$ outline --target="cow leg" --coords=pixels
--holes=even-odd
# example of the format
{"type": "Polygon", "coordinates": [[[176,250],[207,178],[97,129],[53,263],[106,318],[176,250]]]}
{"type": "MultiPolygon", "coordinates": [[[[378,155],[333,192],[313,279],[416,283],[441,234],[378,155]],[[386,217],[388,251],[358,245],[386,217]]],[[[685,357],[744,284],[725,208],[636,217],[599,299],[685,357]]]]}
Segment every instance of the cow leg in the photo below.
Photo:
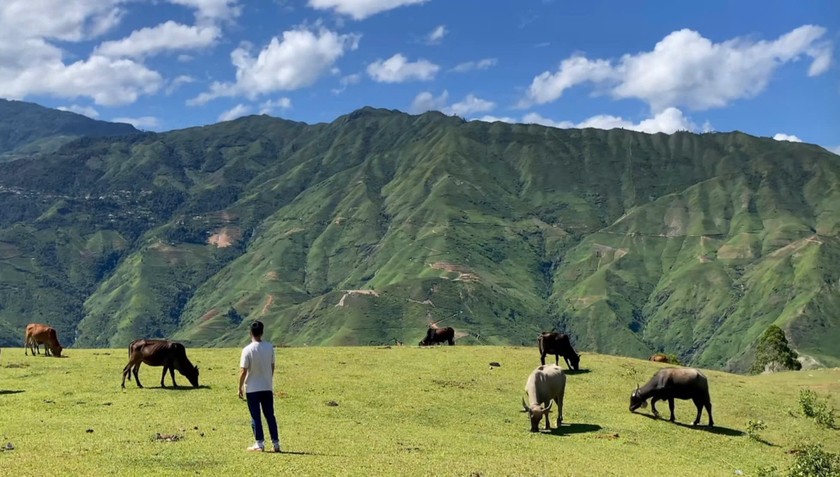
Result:
{"type": "Polygon", "coordinates": [[[541,363],[544,367],[545,363],[546,353],[541,353],[541,363]]]}
{"type": "Polygon", "coordinates": [[[545,414],[545,429],[547,430],[551,430],[550,423],[550,414],[551,413],[547,412],[545,414]]]}
{"type": "Polygon", "coordinates": [[[698,425],[702,416],[703,404],[699,399],[694,399],[693,401],[696,407],[696,412],[697,410],[695,421],[691,424],[694,426],[698,425]]]}
{"type": "Polygon", "coordinates": [[[555,364],[559,366],[559,355],[555,355],[555,364]]]}
{"type": "Polygon", "coordinates": [[[122,377],[122,382],[121,386],[124,390],[125,386],[125,381],[127,376],[128,376],[130,380],[131,370],[131,363],[129,362],[130,363],[126,365],[123,370],[122,377]]]}
{"type": "MultiPolygon", "coordinates": [[[[714,424],[712,414],[712,405],[710,401],[711,400],[707,400],[705,404],[705,407],[707,411],[708,417],[708,426],[713,428],[714,424]]],[[[697,419],[697,420],[699,424],[699,415],[697,419]]]]}
{"type": "Polygon", "coordinates": [[[562,399],[558,398],[555,398],[555,402],[557,405],[558,416],[557,421],[557,427],[560,428],[563,420],[563,404],[562,399]]]}
{"type": "Polygon", "coordinates": [[[673,397],[668,399],[669,408],[670,412],[670,421],[673,422],[675,421],[675,416],[674,412],[675,406],[674,398],[673,397]]]}
{"type": "Polygon", "coordinates": [[[165,385],[164,381],[166,373],[168,369],[168,365],[164,365],[160,383],[161,387],[165,387],[165,385]]]}
{"type": "Polygon", "coordinates": [[[132,370],[136,383],[139,388],[143,388],[143,387],[139,380],[138,370],[139,370],[140,365],[139,363],[134,366],[132,370]]]}
{"type": "Polygon", "coordinates": [[[173,384],[173,386],[177,388],[178,386],[175,380],[175,378],[174,367],[172,366],[169,367],[170,374],[173,384]]]}
{"type": "Polygon", "coordinates": [[[653,413],[655,417],[659,418],[659,413],[657,410],[655,405],[658,400],[659,399],[655,397],[651,399],[651,408],[653,413]]]}

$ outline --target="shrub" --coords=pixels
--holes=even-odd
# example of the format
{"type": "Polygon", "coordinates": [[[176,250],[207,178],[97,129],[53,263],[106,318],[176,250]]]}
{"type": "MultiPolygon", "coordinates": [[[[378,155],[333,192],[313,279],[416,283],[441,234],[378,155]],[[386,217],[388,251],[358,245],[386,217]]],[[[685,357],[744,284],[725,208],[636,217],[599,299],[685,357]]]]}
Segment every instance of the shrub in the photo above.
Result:
{"type": "Polygon", "coordinates": [[[758,468],[755,473],[756,477],[779,477],[779,472],[778,468],[774,465],[769,465],[758,468]]]}
{"type": "Polygon", "coordinates": [[[798,450],[796,457],[791,467],[788,472],[788,477],[840,477],[840,456],[824,451],[821,445],[817,444],[810,444],[804,446],[798,450]]]}
{"type": "Polygon", "coordinates": [[[831,429],[835,428],[835,414],[836,410],[828,404],[828,399],[820,400],[815,392],[809,389],[800,389],[799,401],[802,412],[806,417],[813,418],[819,426],[831,429]]]}
{"type": "Polygon", "coordinates": [[[751,373],[758,374],[763,372],[768,365],[778,368],[793,370],[800,370],[802,365],[797,359],[799,355],[791,349],[783,331],[777,325],[770,325],[759,339],[756,348],[756,355],[755,360],[751,369],[751,373]]]}
{"type": "Polygon", "coordinates": [[[813,390],[807,389],[800,389],[799,400],[800,408],[803,414],[807,417],[815,418],[815,409],[817,402],[817,394],[813,390]]]}
{"type": "Polygon", "coordinates": [[[759,433],[767,428],[766,424],[761,420],[754,421],[749,419],[746,429],[748,436],[754,440],[761,441],[759,433]]]}

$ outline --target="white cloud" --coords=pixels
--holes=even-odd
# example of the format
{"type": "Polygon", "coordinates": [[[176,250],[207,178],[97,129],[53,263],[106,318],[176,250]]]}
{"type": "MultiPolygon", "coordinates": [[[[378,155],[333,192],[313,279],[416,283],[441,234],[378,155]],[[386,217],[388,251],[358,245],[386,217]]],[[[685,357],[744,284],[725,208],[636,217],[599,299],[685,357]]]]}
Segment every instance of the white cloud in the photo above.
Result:
{"type": "Polygon", "coordinates": [[[238,0],[166,0],[171,3],[195,9],[195,15],[198,22],[205,25],[214,23],[218,21],[230,21],[237,17],[241,12],[241,8],[238,4],[238,0]]]}
{"type": "Polygon", "coordinates": [[[83,106],[74,104],[70,106],[62,106],[55,108],[59,110],[67,111],[83,115],[94,119],[99,117],[99,113],[95,108],[88,106],[83,106]]]}
{"type": "Polygon", "coordinates": [[[521,122],[560,128],[583,128],[612,129],[618,128],[649,133],[655,133],[662,132],[668,134],[683,130],[688,131],[697,131],[701,129],[688,118],[678,108],[668,108],[650,118],[634,123],[617,116],[605,115],[597,115],[578,123],[567,121],[554,121],[535,113],[526,114],[521,122]]]}
{"type": "Polygon", "coordinates": [[[275,100],[270,100],[263,102],[260,106],[259,114],[272,114],[276,109],[285,110],[290,109],[292,105],[291,99],[287,97],[282,97],[275,100]]]}
{"type": "Polygon", "coordinates": [[[410,112],[415,113],[420,113],[433,110],[442,111],[445,109],[448,101],[448,92],[444,91],[441,95],[436,97],[430,92],[421,92],[415,97],[410,108],[410,112]]]}
{"type": "Polygon", "coordinates": [[[513,123],[517,123],[517,120],[514,118],[505,116],[503,117],[499,117],[490,115],[486,115],[476,119],[476,120],[486,122],[498,122],[513,123]]]}
{"type": "Polygon", "coordinates": [[[468,94],[462,101],[453,104],[447,108],[445,112],[464,117],[477,113],[483,113],[491,111],[496,107],[495,103],[490,101],[479,98],[472,94],[468,94]]]}
{"type": "Polygon", "coordinates": [[[386,60],[378,60],[368,65],[367,72],[372,79],[377,82],[396,83],[413,80],[427,81],[433,79],[440,67],[424,59],[420,59],[413,63],[408,61],[406,57],[401,54],[396,54],[386,60]]]}
{"type": "Polygon", "coordinates": [[[250,107],[240,103],[228,110],[219,115],[218,121],[229,121],[246,115],[250,113],[250,107]]]}
{"type": "Polygon", "coordinates": [[[455,66],[452,71],[460,73],[463,73],[475,70],[485,70],[496,65],[499,61],[495,58],[487,58],[477,61],[470,61],[461,63],[455,66]]]}
{"type": "Polygon", "coordinates": [[[430,92],[426,91],[418,94],[414,99],[410,108],[410,112],[416,113],[420,113],[433,110],[442,112],[449,115],[456,115],[464,117],[477,113],[483,113],[491,111],[496,107],[495,103],[478,97],[473,94],[469,94],[461,101],[448,106],[449,94],[447,90],[437,96],[430,92]]]}
{"type": "Polygon", "coordinates": [[[194,83],[196,79],[188,75],[180,75],[170,81],[165,91],[167,95],[171,94],[179,87],[184,84],[194,83]]]}
{"type": "Polygon", "coordinates": [[[694,31],[686,29],[673,32],[657,43],[652,51],[625,55],[616,63],[601,59],[591,60],[582,56],[574,56],[562,62],[556,73],[547,71],[535,77],[521,106],[546,103],[558,99],[566,89],[582,83],[594,83],[616,99],[637,98],[647,102],[655,112],[674,106],[683,106],[697,110],[721,107],[736,99],[753,97],[765,89],[776,69],[782,64],[795,61],[805,56],[812,59],[808,74],[812,76],[824,73],[831,63],[832,45],[822,39],[826,33],[826,28],[806,24],[772,41],[754,41],[738,38],[716,44],[694,31]]]}
{"type": "Polygon", "coordinates": [[[794,135],[790,135],[783,133],[778,133],[773,136],[773,139],[779,141],[798,142],[802,142],[802,140],[796,136],[794,135]]]}
{"type": "Polygon", "coordinates": [[[827,147],[826,149],[831,152],[837,155],[840,155],[840,145],[832,147],[827,147]]]}
{"type": "Polygon", "coordinates": [[[308,5],[314,9],[323,10],[333,10],[338,13],[350,16],[356,20],[361,20],[375,14],[404,6],[424,3],[429,0],[309,0],[308,5]]]}
{"type": "Polygon", "coordinates": [[[279,91],[289,91],[312,85],[324,74],[329,71],[335,62],[348,50],[355,50],[358,46],[359,37],[355,35],[341,35],[325,29],[315,32],[302,28],[283,32],[282,39],[275,37],[254,58],[248,45],[240,46],[231,53],[231,59],[237,70],[235,83],[226,83],[214,82],[208,91],[189,101],[189,104],[203,104],[218,97],[243,96],[253,99],[261,95],[279,91]]]}
{"type": "Polygon", "coordinates": [[[340,86],[339,88],[332,88],[332,93],[337,95],[342,93],[346,90],[348,86],[358,84],[361,79],[362,75],[358,73],[354,73],[343,77],[339,80],[340,86]]]}
{"type": "Polygon", "coordinates": [[[112,119],[113,122],[132,124],[135,128],[143,130],[154,130],[160,128],[160,122],[158,118],[150,116],[146,116],[142,117],[121,117],[112,119]]]}
{"type": "Polygon", "coordinates": [[[439,44],[443,39],[448,32],[445,25],[440,25],[431,32],[426,36],[426,43],[432,45],[439,44]]]}
{"type": "Polygon", "coordinates": [[[121,4],[127,3],[127,0],[3,0],[0,4],[0,41],[12,38],[34,38],[55,39],[63,41],[79,41],[91,39],[103,34],[118,25],[124,14],[121,4]]]}
{"type": "Polygon", "coordinates": [[[127,37],[120,40],[104,42],[96,48],[95,53],[110,57],[141,57],[171,50],[185,50],[201,48],[209,46],[216,42],[221,35],[220,29],[214,26],[189,26],[176,23],[171,20],[154,27],[137,30],[133,32],[127,37]]]}

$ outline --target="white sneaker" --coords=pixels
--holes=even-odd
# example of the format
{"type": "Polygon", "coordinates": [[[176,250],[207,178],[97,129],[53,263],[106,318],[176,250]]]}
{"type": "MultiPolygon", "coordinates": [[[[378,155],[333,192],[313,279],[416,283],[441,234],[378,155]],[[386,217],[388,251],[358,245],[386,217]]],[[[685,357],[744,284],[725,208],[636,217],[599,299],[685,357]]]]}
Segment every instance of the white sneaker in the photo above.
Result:
{"type": "Polygon", "coordinates": [[[256,443],[248,448],[245,450],[250,451],[260,452],[264,451],[264,446],[256,443]]]}

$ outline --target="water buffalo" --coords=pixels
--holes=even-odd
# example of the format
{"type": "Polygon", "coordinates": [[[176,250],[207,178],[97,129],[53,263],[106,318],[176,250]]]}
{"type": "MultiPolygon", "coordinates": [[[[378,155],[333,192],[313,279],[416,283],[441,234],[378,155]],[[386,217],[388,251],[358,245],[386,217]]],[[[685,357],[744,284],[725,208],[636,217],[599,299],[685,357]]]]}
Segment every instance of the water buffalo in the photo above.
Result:
{"type": "Polygon", "coordinates": [[[670,413],[670,421],[675,421],[674,408],[674,399],[692,399],[697,409],[697,415],[692,425],[699,425],[703,408],[707,410],[709,427],[713,427],[712,407],[707,378],[699,370],[692,368],[665,368],[658,371],[643,388],[638,386],[631,396],[629,409],[632,412],[641,407],[646,407],[647,399],[651,398],[651,406],[654,416],[660,417],[655,405],[658,400],[668,400],[670,413]]]}
{"type": "Polygon", "coordinates": [[[525,389],[526,397],[523,397],[522,403],[524,410],[528,413],[531,424],[531,432],[538,432],[541,419],[545,417],[546,421],[545,428],[551,430],[549,416],[553,403],[556,402],[558,407],[557,428],[561,425],[563,417],[563,403],[566,381],[566,377],[562,369],[557,365],[549,365],[538,366],[529,376],[526,382],[525,389]]]}
{"type": "Polygon", "coordinates": [[[571,346],[569,335],[553,332],[542,332],[538,338],[538,345],[541,356],[541,363],[545,366],[545,359],[546,355],[551,354],[555,355],[555,364],[559,364],[559,356],[563,356],[568,367],[577,371],[579,368],[580,357],[571,346]]]}
{"type": "Polygon", "coordinates": [[[450,346],[455,344],[454,341],[455,331],[452,327],[438,328],[429,327],[427,330],[426,336],[419,342],[419,346],[428,346],[447,342],[450,346]]]}
{"type": "Polygon", "coordinates": [[[165,340],[149,340],[139,339],[132,342],[129,346],[129,362],[124,368],[122,378],[122,387],[125,388],[126,377],[130,378],[132,371],[138,387],[142,388],[138,375],[139,366],[143,363],[152,366],[163,366],[163,372],[161,378],[161,387],[165,387],[164,380],[167,370],[169,370],[174,387],[179,387],[175,381],[174,370],[185,376],[194,387],[199,387],[199,371],[197,366],[193,366],[187,357],[185,348],[181,343],[165,340]]]}
{"type": "Polygon", "coordinates": [[[45,344],[45,355],[48,356],[51,354],[59,358],[63,349],[58,340],[55,329],[47,325],[35,323],[29,323],[26,328],[24,341],[25,353],[27,355],[27,350],[31,351],[34,357],[37,351],[40,355],[40,344],[45,344]]]}
{"type": "Polygon", "coordinates": [[[659,353],[652,355],[649,359],[649,361],[665,363],[669,363],[669,360],[667,356],[663,354],[659,353]]]}

